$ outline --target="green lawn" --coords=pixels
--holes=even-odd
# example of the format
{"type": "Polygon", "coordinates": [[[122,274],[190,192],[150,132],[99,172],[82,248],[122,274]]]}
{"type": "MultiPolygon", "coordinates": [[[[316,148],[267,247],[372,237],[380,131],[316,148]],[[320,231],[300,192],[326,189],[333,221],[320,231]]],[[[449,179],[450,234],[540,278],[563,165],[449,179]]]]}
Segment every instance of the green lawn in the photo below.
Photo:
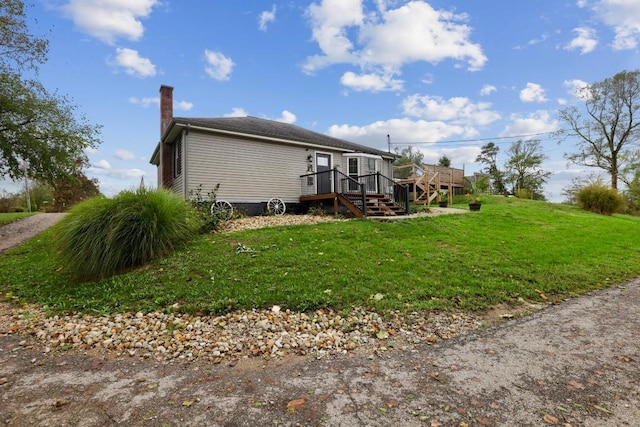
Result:
{"type": "Polygon", "coordinates": [[[389,223],[366,220],[284,227],[202,236],[171,256],[140,269],[94,283],[73,283],[50,251],[51,232],[45,232],[24,245],[0,256],[0,294],[7,298],[46,305],[53,312],[73,310],[104,313],[171,309],[174,304],[183,312],[220,313],[236,309],[266,308],[273,305],[305,311],[326,307],[347,311],[353,306],[375,309],[382,313],[392,310],[453,309],[479,310],[500,304],[520,304],[523,300],[533,302],[555,302],[640,276],[640,218],[618,215],[607,217],[585,212],[571,206],[513,199],[492,198],[476,213],[419,218],[389,223]]]}
{"type": "Polygon", "coordinates": [[[25,212],[21,212],[19,213],[0,213],[0,226],[7,224],[26,217],[31,216],[36,214],[34,213],[25,212]]]}

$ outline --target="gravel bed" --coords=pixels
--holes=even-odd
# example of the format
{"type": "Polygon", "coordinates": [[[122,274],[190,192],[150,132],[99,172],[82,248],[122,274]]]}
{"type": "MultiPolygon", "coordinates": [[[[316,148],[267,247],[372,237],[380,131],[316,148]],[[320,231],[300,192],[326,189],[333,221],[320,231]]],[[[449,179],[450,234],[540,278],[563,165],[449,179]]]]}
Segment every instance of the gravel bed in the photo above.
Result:
{"type": "Polygon", "coordinates": [[[324,216],[323,215],[303,215],[259,216],[240,218],[227,221],[218,231],[224,233],[234,232],[251,229],[255,229],[268,227],[283,226],[306,224],[316,224],[328,222],[345,221],[345,219],[339,218],[329,215],[324,216]]]}
{"type": "MultiPolygon", "coordinates": [[[[198,316],[162,312],[117,314],[112,316],[69,315],[48,317],[41,307],[30,305],[17,306],[7,303],[0,303],[0,335],[21,334],[35,338],[45,353],[75,349],[81,351],[99,350],[115,357],[139,357],[165,361],[174,359],[187,361],[204,360],[216,363],[225,359],[234,360],[253,357],[276,358],[294,354],[320,357],[344,354],[354,351],[381,352],[393,349],[405,349],[410,345],[439,342],[481,327],[483,323],[480,318],[467,313],[431,313],[426,317],[416,312],[406,315],[392,314],[384,319],[374,312],[356,309],[347,315],[340,315],[330,310],[320,310],[309,314],[282,310],[276,305],[270,310],[256,310],[236,312],[221,316],[198,316]]],[[[34,343],[26,339],[20,343],[28,347],[34,343]]]]}

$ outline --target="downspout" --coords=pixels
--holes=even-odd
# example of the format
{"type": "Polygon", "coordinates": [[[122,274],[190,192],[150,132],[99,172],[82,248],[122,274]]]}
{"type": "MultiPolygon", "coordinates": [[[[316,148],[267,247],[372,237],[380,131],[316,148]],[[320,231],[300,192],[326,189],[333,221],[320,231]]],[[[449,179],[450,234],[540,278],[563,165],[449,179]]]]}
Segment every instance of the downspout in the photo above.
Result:
{"type": "Polygon", "coordinates": [[[183,141],[182,145],[183,155],[182,154],[183,162],[182,168],[183,170],[183,197],[186,201],[188,194],[188,165],[189,163],[187,155],[188,151],[187,147],[188,145],[188,138],[190,125],[188,123],[186,128],[183,132],[183,141]]]}

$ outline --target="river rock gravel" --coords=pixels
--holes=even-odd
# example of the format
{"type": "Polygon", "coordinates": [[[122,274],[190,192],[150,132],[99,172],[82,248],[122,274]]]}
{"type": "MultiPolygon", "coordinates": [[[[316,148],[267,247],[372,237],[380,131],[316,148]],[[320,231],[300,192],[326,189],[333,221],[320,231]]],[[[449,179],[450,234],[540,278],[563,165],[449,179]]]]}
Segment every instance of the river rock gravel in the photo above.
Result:
{"type": "MultiPolygon", "coordinates": [[[[319,310],[313,313],[294,312],[275,306],[268,310],[256,310],[235,312],[220,316],[198,316],[160,312],[115,314],[111,316],[95,316],[79,314],[48,316],[42,307],[31,305],[18,306],[3,302],[0,306],[0,335],[20,334],[34,338],[44,352],[75,350],[83,352],[101,352],[117,357],[137,357],[147,359],[193,361],[197,359],[215,362],[255,357],[276,358],[291,355],[311,355],[319,358],[356,351],[365,351],[372,354],[424,343],[436,343],[481,327],[484,321],[476,315],[465,313],[432,313],[427,316],[417,313],[402,314],[392,313],[384,318],[374,312],[355,309],[345,316],[330,310],[319,310]]],[[[33,345],[31,340],[23,340],[23,346],[33,345]]]]}

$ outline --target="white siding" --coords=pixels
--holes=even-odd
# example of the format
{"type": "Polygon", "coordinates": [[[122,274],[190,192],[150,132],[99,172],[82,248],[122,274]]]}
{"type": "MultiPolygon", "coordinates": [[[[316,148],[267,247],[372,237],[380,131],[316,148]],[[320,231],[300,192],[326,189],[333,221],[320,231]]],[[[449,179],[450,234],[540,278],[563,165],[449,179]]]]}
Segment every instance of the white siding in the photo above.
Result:
{"type": "MultiPolygon", "coordinates": [[[[217,197],[233,203],[252,203],[265,202],[274,196],[288,203],[298,202],[300,195],[300,176],[307,173],[308,162],[307,157],[310,153],[315,157],[315,150],[289,145],[253,140],[245,140],[222,135],[204,133],[191,130],[183,139],[186,152],[184,157],[186,162],[183,174],[187,178],[184,196],[202,184],[203,191],[208,191],[220,184],[217,197]]],[[[334,164],[341,164],[340,153],[333,152],[334,164]]]]}

